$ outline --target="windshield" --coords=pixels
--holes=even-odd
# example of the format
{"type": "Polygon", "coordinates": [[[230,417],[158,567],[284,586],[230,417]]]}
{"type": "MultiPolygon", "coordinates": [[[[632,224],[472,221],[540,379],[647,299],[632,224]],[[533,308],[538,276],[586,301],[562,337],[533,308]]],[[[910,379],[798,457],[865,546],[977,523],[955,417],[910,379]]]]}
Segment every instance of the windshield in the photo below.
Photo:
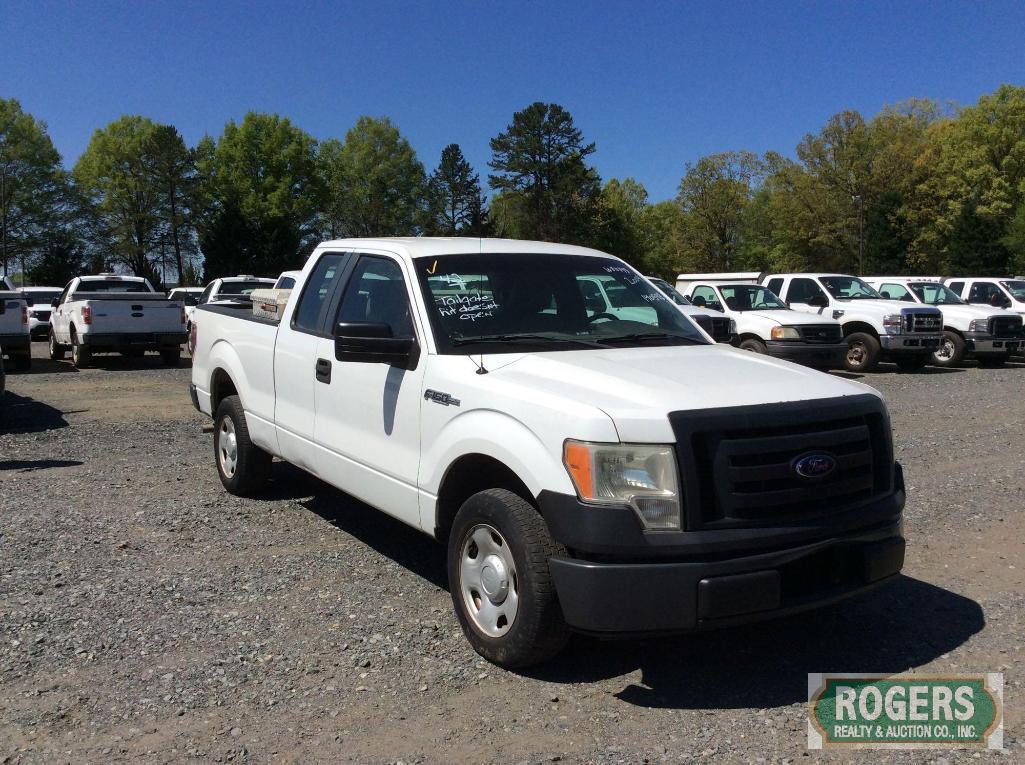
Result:
{"type": "Polygon", "coordinates": [[[1014,299],[1020,302],[1025,302],[1025,280],[1008,280],[1001,282],[1005,289],[1009,291],[1014,299]]]}
{"type": "Polygon", "coordinates": [[[651,278],[650,281],[668,297],[672,301],[678,305],[692,305],[690,299],[685,296],[664,280],[656,278],[651,278]]]}
{"type": "Polygon", "coordinates": [[[60,296],[60,290],[56,291],[27,291],[23,293],[26,302],[28,306],[39,305],[49,305],[60,296]]]}
{"type": "Polygon", "coordinates": [[[76,289],[77,292],[98,292],[121,293],[148,293],[151,291],[144,282],[112,280],[89,280],[91,281],[81,281],[76,289]]]}
{"type": "Polygon", "coordinates": [[[554,254],[471,254],[419,258],[414,261],[441,353],[504,353],[606,347],[635,347],[657,345],[708,344],[701,333],[660,291],[622,261],[611,258],[554,254]]]}
{"type": "Polygon", "coordinates": [[[216,296],[216,299],[222,299],[234,296],[247,297],[256,289],[265,289],[273,286],[273,281],[268,280],[264,281],[238,281],[224,282],[216,296]]]}
{"type": "Polygon", "coordinates": [[[871,299],[880,299],[881,295],[861,279],[849,276],[825,276],[820,278],[821,282],[835,299],[844,300],[871,299]]]}
{"type": "Polygon", "coordinates": [[[914,293],[923,303],[933,305],[960,305],[966,303],[945,285],[937,283],[912,283],[908,285],[914,293]]]}
{"type": "Polygon", "coordinates": [[[742,284],[738,285],[720,286],[719,291],[728,309],[742,312],[750,310],[787,310],[787,306],[771,291],[765,287],[755,285],[742,284]]]}

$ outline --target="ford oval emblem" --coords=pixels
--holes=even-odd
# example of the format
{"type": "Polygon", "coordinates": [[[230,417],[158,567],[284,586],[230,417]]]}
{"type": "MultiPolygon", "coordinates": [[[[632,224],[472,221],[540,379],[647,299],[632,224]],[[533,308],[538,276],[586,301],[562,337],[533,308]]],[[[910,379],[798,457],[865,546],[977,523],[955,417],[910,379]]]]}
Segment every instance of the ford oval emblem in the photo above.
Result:
{"type": "Polygon", "coordinates": [[[837,468],[837,461],[833,455],[823,452],[814,452],[797,457],[792,464],[794,472],[801,477],[808,479],[821,479],[831,474],[837,468]]]}

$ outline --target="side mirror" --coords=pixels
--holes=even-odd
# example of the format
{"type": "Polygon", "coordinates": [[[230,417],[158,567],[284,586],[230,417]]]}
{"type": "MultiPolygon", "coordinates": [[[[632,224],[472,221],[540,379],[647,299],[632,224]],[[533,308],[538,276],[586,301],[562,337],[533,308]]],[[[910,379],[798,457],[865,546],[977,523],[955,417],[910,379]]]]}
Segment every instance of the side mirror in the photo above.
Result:
{"type": "Polygon", "coordinates": [[[415,337],[393,338],[390,325],[384,323],[366,322],[341,322],[336,325],[334,334],[336,360],[340,361],[370,363],[381,363],[413,370],[419,361],[420,349],[415,337]]]}
{"type": "Polygon", "coordinates": [[[815,307],[824,308],[828,306],[828,301],[825,296],[820,293],[808,298],[807,305],[815,307]]]}

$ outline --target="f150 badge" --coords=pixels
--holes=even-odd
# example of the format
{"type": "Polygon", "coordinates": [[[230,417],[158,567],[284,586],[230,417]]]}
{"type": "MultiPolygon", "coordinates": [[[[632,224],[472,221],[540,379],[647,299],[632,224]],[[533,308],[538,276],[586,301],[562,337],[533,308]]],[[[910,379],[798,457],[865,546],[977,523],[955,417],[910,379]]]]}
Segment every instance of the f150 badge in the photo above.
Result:
{"type": "Polygon", "coordinates": [[[430,389],[427,389],[424,394],[425,401],[426,399],[445,406],[460,406],[460,400],[453,397],[449,393],[444,393],[430,389]]]}

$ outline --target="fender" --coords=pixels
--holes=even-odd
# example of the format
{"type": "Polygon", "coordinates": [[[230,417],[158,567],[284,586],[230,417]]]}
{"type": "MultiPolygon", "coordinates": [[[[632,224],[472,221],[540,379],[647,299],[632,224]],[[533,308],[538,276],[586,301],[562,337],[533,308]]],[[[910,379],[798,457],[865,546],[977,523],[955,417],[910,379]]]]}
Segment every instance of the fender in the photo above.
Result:
{"type": "Polygon", "coordinates": [[[274,410],[273,389],[269,398],[254,387],[246,374],[245,369],[236,349],[227,340],[217,339],[211,347],[206,357],[206,376],[208,397],[212,392],[212,379],[216,370],[222,369],[233,381],[246,415],[247,425],[253,442],[262,448],[276,454],[278,450],[278,446],[273,414],[274,410]]]}
{"type": "MultiPolygon", "coordinates": [[[[434,438],[424,441],[425,447],[421,454],[418,483],[421,495],[421,527],[427,530],[436,526],[437,498],[441,485],[450,466],[462,456],[475,453],[491,457],[508,467],[524,484],[535,497],[544,489],[575,495],[575,489],[561,460],[561,443],[557,445],[556,452],[523,423],[507,414],[489,409],[477,409],[461,413],[449,420],[434,438]]],[[[607,419],[607,426],[586,436],[594,440],[615,442],[619,440],[611,419],[607,419]]]]}

